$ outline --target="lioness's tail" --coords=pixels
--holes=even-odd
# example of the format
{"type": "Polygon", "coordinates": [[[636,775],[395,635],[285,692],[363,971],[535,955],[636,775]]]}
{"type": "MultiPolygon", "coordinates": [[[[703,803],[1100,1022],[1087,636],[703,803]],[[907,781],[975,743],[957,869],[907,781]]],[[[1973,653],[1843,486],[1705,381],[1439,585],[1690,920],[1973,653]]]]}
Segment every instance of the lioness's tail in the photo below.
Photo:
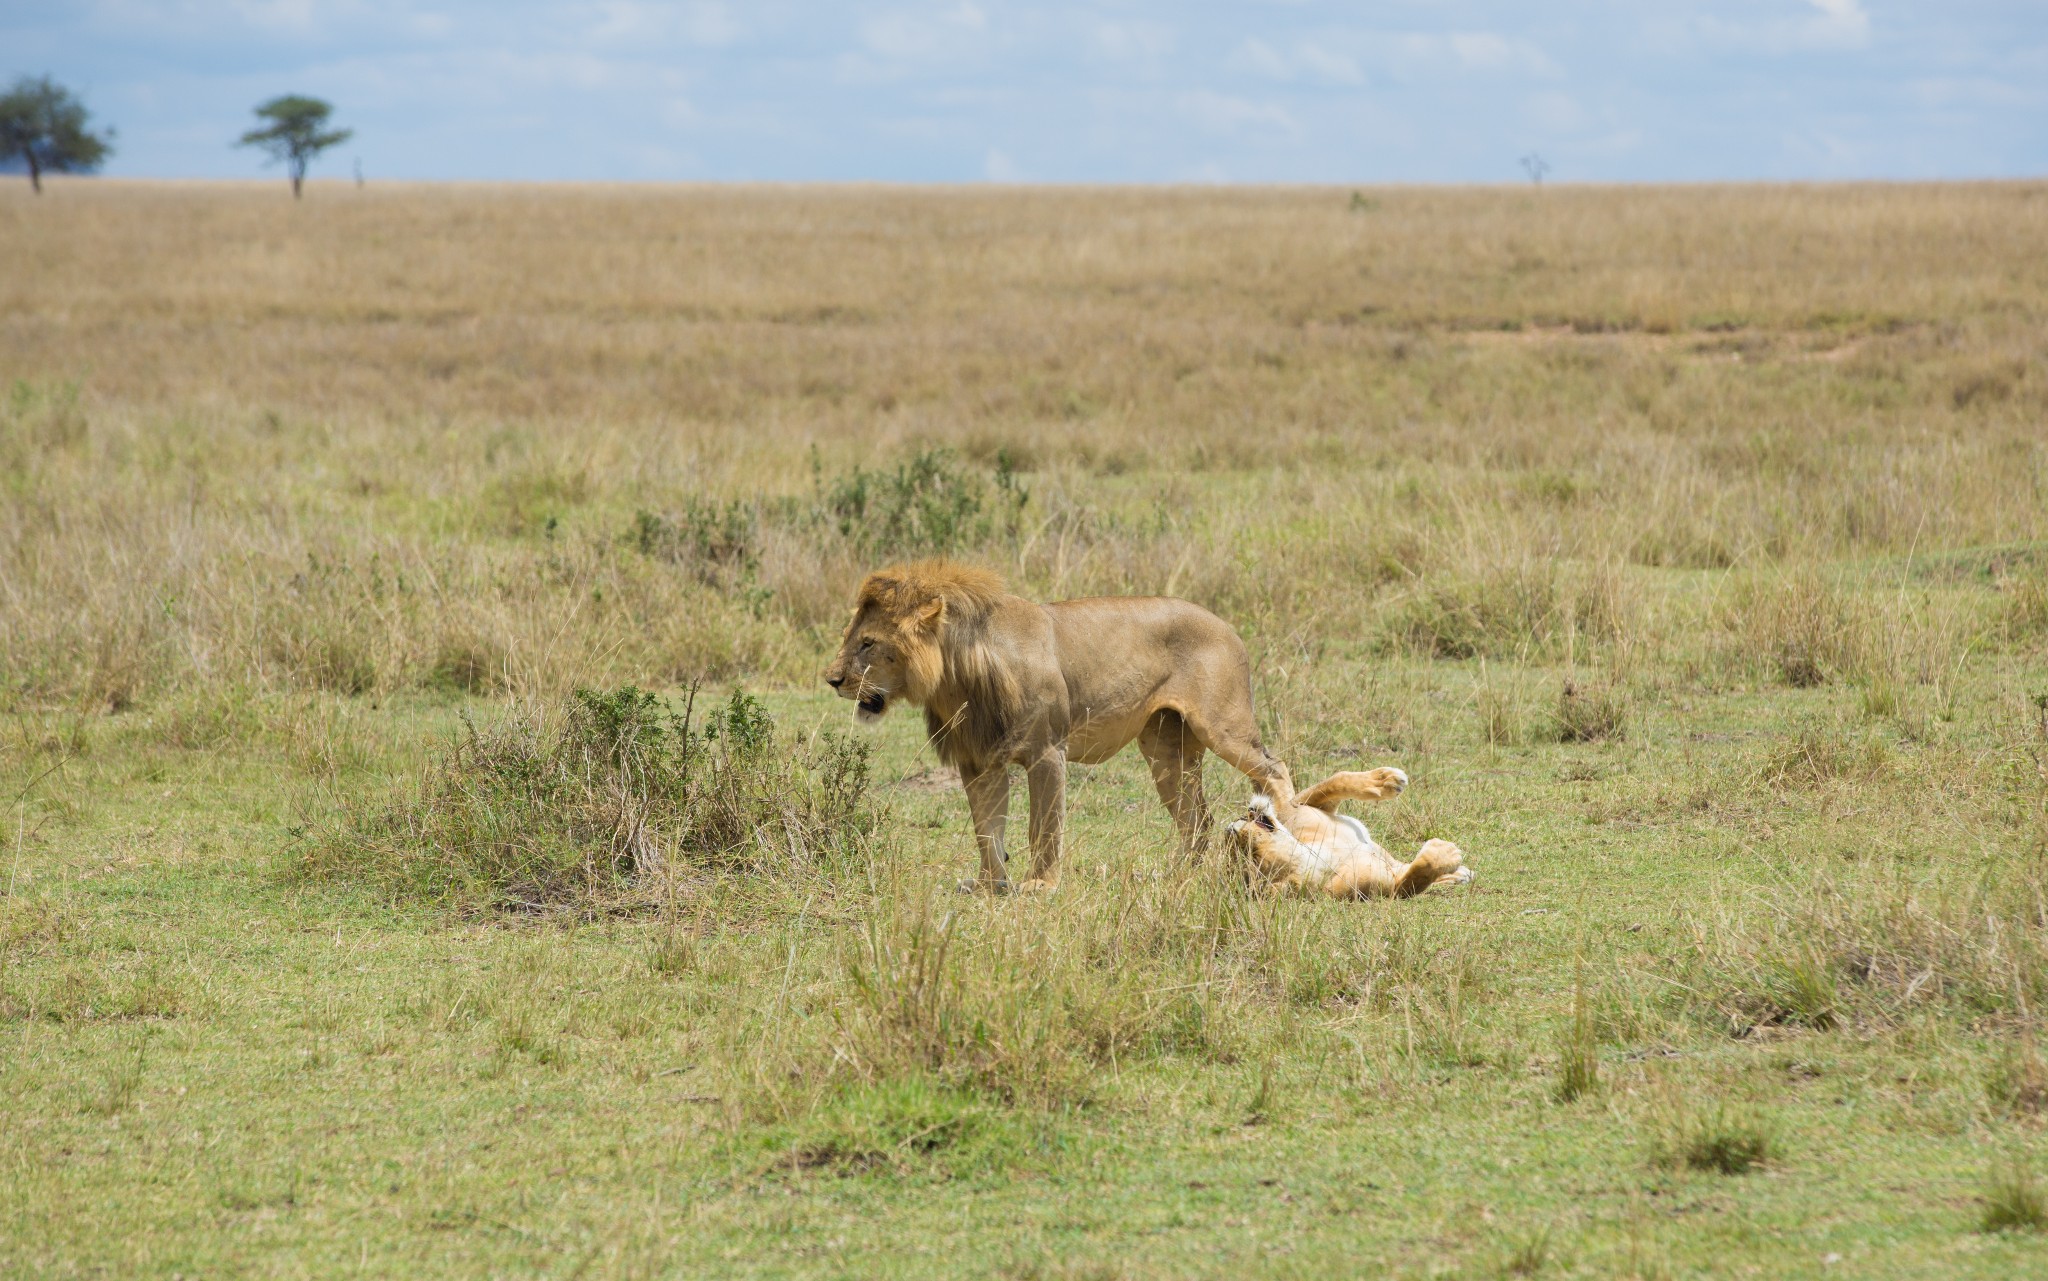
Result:
{"type": "Polygon", "coordinates": [[[1295,804],[1334,813],[1337,805],[1344,800],[1377,800],[1390,799],[1404,790],[1408,782],[1406,773],[1395,767],[1382,767],[1374,770],[1340,772],[1294,796],[1295,804]]]}
{"type": "Polygon", "coordinates": [[[1395,897],[1406,897],[1421,893],[1438,880],[1455,874],[1462,866],[1462,853],[1453,843],[1439,839],[1432,839],[1424,844],[1414,859],[1394,884],[1393,893],[1395,897]]]}

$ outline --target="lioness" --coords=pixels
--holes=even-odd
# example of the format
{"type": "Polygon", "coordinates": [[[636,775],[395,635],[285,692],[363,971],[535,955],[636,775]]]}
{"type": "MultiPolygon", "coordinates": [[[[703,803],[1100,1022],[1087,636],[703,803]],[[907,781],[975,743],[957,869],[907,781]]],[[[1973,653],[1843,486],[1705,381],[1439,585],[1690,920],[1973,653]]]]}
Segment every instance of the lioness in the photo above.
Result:
{"type": "Polygon", "coordinates": [[[1230,625],[1195,604],[1171,598],[1093,598],[1039,605],[1010,594],[992,572],[939,559],[879,570],[864,579],[839,653],[823,674],[827,683],[858,706],[857,719],[872,723],[899,699],[924,708],[929,737],[941,760],[957,768],[965,786],[980,855],[982,888],[1008,889],[1004,840],[1011,764],[1025,768],[1030,796],[1031,888],[1051,888],[1059,877],[1067,761],[1099,764],[1136,739],[1187,850],[1201,842],[1209,822],[1201,794],[1201,753],[1210,749],[1244,774],[1285,813],[1291,811],[1292,785],[1287,767],[1263,748],[1254,719],[1247,650],[1230,625]]]}
{"type": "Polygon", "coordinates": [[[1300,889],[1319,891],[1335,898],[1404,897],[1418,894],[1439,882],[1464,883],[1472,878],[1456,845],[1437,838],[1424,843],[1412,862],[1402,863],[1376,843],[1361,820],[1336,813],[1336,806],[1344,799],[1379,800],[1399,794],[1407,786],[1407,775],[1397,768],[1383,767],[1371,771],[1341,772],[1295,796],[1292,814],[1283,821],[1272,798],[1254,794],[1247,817],[1233,822],[1225,831],[1230,844],[1249,860],[1251,870],[1277,892],[1300,889]]]}

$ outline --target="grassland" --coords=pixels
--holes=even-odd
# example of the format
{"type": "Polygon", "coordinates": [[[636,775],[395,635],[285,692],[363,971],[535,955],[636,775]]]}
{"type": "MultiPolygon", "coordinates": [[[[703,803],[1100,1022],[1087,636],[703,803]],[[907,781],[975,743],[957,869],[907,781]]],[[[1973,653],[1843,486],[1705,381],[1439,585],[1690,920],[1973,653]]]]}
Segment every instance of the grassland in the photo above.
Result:
{"type": "MultiPolygon", "coordinates": [[[[639,188],[241,187],[64,182],[0,197],[0,790],[8,821],[0,921],[0,1271],[11,1275],[2012,1276],[2045,1269],[2041,1015],[2048,987],[2048,186],[1006,192],[639,188]],[[1168,591],[1207,603],[1247,635],[1270,741],[1297,773],[1394,762],[1416,782],[1369,820],[1398,849],[1441,834],[1466,849],[1476,883],[1404,903],[1332,904],[1255,898],[1216,860],[1186,868],[1135,758],[1075,772],[1068,878],[1050,899],[985,901],[952,892],[971,864],[963,805],[902,715],[858,739],[815,681],[862,566],[933,549],[990,562],[1031,595],[1168,591]],[[622,755],[573,694],[633,684],[694,710],[689,747],[655,734],[622,755]]],[[[1208,794],[1228,807],[1242,784],[1212,762],[1208,794]]]]}

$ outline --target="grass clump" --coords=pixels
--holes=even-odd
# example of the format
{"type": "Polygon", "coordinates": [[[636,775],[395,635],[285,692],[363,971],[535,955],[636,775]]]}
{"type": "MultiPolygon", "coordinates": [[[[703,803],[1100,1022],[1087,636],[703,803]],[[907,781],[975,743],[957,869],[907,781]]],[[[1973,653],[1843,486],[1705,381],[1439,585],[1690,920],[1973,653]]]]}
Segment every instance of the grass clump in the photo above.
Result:
{"type": "Polygon", "coordinates": [[[846,1008],[840,1013],[841,1055],[859,1080],[873,1083],[901,1077],[923,1077],[1007,1103],[1053,1105],[1086,1100],[1091,1090],[1092,1047],[1063,982],[1075,976],[1053,956],[1033,953],[1031,942],[1005,930],[961,939],[957,914],[936,915],[929,902],[889,923],[872,921],[845,966],[846,1008]]]}
{"type": "Polygon", "coordinates": [[[2048,1228],[2048,1196],[2031,1167],[2020,1160],[2013,1160],[1994,1166],[1987,1182],[1984,1205],[1979,1227],[1984,1232],[2038,1232],[2048,1228]]]}
{"type": "Polygon", "coordinates": [[[1890,765],[1891,753],[1885,741],[1873,732],[1856,739],[1832,728],[1808,723],[1769,754],[1761,769],[1763,781],[1776,788],[1818,787],[1838,780],[1869,781],[1882,775],[1890,765]]]}
{"type": "Polygon", "coordinates": [[[1599,1088],[1598,1036],[1587,1002],[1583,975],[1575,985],[1572,1018],[1559,1040],[1559,1067],[1555,1095],[1559,1102],[1570,1103],[1595,1091],[1599,1088]]]}
{"type": "Polygon", "coordinates": [[[370,881],[396,893],[440,902],[533,910],[619,906],[653,872],[681,865],[721,871],[836,863],[857,854],[880,821],[870,790],[867,747],[844,737],[781,741],[764,706],[741,690],[697,724],[694,696],[680,713],[651,693],[630,685],[606,693],[581,689],[553,716],[518,716],[488,731],[465,719],[466,732],[432,761],[419,785],[380,805],[352,809],[306,845],[298,866],[306,875],[370,881]]]}
{"type": "Polygon", "coordinates": [[[1556,713],[1555,730],[1557,740],[1564,743],[1589,743],[1626,738],[1630,710],[1630,700],[1626,690],[1615,686],[1586,684],[1567,679],[1562,686],[1556,713]]]}
{"type": "Polygon", "coordinates": [[[908,1077],[867,1084],[852,1084],[836,1092],[806,1117],[768,1140],[776,1153],[775,1164],[794,1171],[817,1170],[846,1175],[877,1173],[899,1176],[919,1172],[947,1178],[1012,1166],[1025,1152],[1027,1134],[1014,1115],[1000,1111],[979,1095],[923,1077],[908,1077]]]}
{"type": "Polygon", "coordinates": [[[1718,1101],[1711,1109],[1683,1114],[1673,1121],[1659,1140],[1657,1155],[1660,1165],[1730,1175],[1746,1174],[1770,1162],[1781,1153],[1775,1126],[1761,1114],[1718,1101]]]}
{"type": "Polygon", "coordinates": [[[1555,1255],[1550,1228],[1544,1228],[1520,1236],[1512,1241],[1499,1263],[1499,1275],[1506,1277],[1535,1277],[1548,1269],[1555,1255]]]}
{"type": "Polygon", "coordinates": [[[2028,1035],[2011,1047],[1992,1064],[1986,1076],[1986,1093],[1993,1107],[2001,1113],[2014,1116],[2036,1116],[2048,1108],[2048,1063],[2044,1063],[2032,1036],[2028,1035]]]}

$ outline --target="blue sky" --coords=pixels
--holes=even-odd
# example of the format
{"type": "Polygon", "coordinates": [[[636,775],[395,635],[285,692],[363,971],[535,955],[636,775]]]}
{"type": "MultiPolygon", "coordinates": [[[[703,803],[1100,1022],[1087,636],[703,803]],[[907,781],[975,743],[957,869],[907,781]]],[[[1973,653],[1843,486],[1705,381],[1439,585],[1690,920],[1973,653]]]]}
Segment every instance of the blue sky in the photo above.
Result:
{"type": "Polygon", "coordinates": [[[993,0],[641,2],[310,0],[0,0],[0,75],[51,72],[120,132],[109,174],[210,177],[261,175],[260,156],[230,147],[259,99],[290,90],[328,98],[357,135],[314,171],[343,177],[357,159],[371,178],[693,180],[1494,182],[1520,180],[1519,156],[1538,151],[1562,181],[2042,176],[2048,173],[2048,0],[1643,0],[1389,0],[1380,4],[1277,0],[1008,4],[993,0]]]}

